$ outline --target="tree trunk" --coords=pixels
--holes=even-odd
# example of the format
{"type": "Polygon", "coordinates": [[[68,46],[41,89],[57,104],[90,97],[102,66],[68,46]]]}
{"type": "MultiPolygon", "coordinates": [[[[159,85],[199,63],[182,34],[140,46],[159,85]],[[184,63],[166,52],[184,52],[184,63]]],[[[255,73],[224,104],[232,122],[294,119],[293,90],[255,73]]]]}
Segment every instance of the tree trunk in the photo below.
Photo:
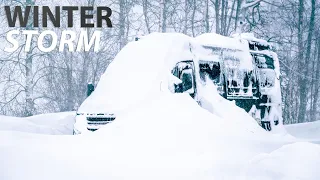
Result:
{"type": "Polygon", "coordinates": [[[146,26],[148,33],[149,35],[151,33],[150,24],[149,26],[148,11],[148,0],[143,0],[143,13],[146,26]]]}
{"type": "Polygon", "coordinates": [[[219,12],[220,8],[220,0],[216,0],[215,3],[215,12],[216,26],[216,33],[219,34],[220,34],[220,16],[219,18],[220,14],[219,12]]]}
{"type": "MultiPolygon", "coordinates": [[[[72,111],[74,106],[74,98],[73,91],[72,74],[72,67],[73,55],[72,53],[68,54],[70,55],[68,59],[67,58],[66,67],[66,71],[67,77],[66,75],[67,87],[67,101],[66,110],[68,111],[72,111]]],[[[67,53],[64,55],[67,56],[67,53]]]]}
{"type": "Polygon", "coordinates": [[[228,24],[226,30],[226,35],[230,34],[229,33],[231,23],[231,19],[233,15],[234,9],[235,4],[237,0],[234,0],[232,4],[230,15],[228,20],[228,24]]]}
{"type": "Polygon", "coordinates": [[[194,38],[195,35],[194,22],[196,10],[196,0],[192,0],[193,4],[193,8],[191,22],[192,34],[194,38]]]}
{"type": "MultiPolygon", "coordinates": [[[[25,114],[26,116],[30,116],[34,115],[34,106],[33,87],[33,59],[32,52],[34,45],[33,41],[31,41],[31,48],[29,52],[27,52],[26,57],[25,63],[26,77],[25,81],[26,85],[25,89],[26,101],[26,110],[25,114]]],[[[26,30],[32,30],[33,28],[32,17],[32,13],[31,13],[28,24],[26,28],[26,30]]],[[[29,6],[33,6],[34,4],[35,3],[31,0],[26,0],[26,5],[29,6]]]]}
{"type": "Polygon", "coordinates": [[[209,16],[209,0],[206,0],[205,9],[205,32],[208,33],[210,32],[210,28],[208,27],[210,27],[209,16]]]}
{"type": "Polygon", "coordinates": [[[119,15],[119,25],[120,23],[119,30],[119,45],[120,51],[125,45],[125,14],[126,16],[125,9],[125,0],[119,0],[119,10],[120,8],[119,15]]]}
{"type": "MultiPolygon", "coordinates": [[[[310,92],[310,97],[309,95],[310,101],[310,106],[309,117],[309,121],[312,121],[314,105],[316,105],[313,102],[314,94],[316,86],[317,81],[314,79],[315,77],[317,62],[317,54],[318,50],[317,45],[318,44],[317,41],[314,41],[314,45],[313,52],[311,60],[311,67],[310,71],[311,75],[310,82],[310,88],[309,86],[310,92]]],[[[319,37],[318,36],[318,32],[316,30],[315,32],[315,38],[319,37]]]]}
{"type": "Polygon", "coordinates": [[[220,34],[224,35],[225,31],[225,22],[224,24],[225,20],[225,9],[226,11],[225,6],[225,0],[222,0],[221,3],[221,14],[220,23],[221,27],[220,30],[220,34]]]}
{"type": "Polygon", "coordinates": [[[312,111],[310,119],[310,121],[315,121],[317,118],[317,112],[318,108],[317,105],[319,98],[319,92],[320,80],[319,82],[320,76],[320,35],[318,35],[317,38],[317,52],[318,50],[317,57],[317,63],[315,63],[316,68],[315,73],[314,80],[313,78],[313,83],[315,87],[314,90],[314,94],[312,104],[313,104],[312,108],[311,112],[312,111]]]}
{"type": "Polygon", "coordinates": [[[160,3],[160,17],[159,28],[159,32],[164,32],[162,33],[166,32],[166,0],[161,0],[160,3]]]}
{"type": "Polygon", "coordinates": [[[186,34],[187,34],[188,24],[188,17],[189,9],[189,5],[188,1],[190,0],[185,0],[184,16],[184,24],[183,33],[186,34]]]}
{"type": "Polygon", "coordinates": [[[311,46],[311,42],[313,34],[314,27],[315,11],[315,0],[312,0],[312,8],[310,18],[309,30],[308,34],[307,43],[307,48],[306,57],[304,61],[303,58],[303,47],[302,42],[303,44],[302,37],[302,32],[303,34],[302,28],[303,18],[304,4],[303,0],[300,0],[299,3],[299,26],[298,24],[299,30],[298,34],[299,46],[299,60],[303,63],[300,63],[299,67],[302,68],[303,76],[299,76],[300,97],[300,101],[298,118],[298,122],[305,122],[306,118],[307,99],[308,89],[307,90],[308,83],[308,79],[305,77],[308,77],[309,64],[308,64],[310,60],[311,46]]]}
{"type": "Polygon", "coordinates": [[[240,31],[238,29],[240,28],[238,26],[239,16],[241,9],[242,0],[237,0],[236,14],[235,19],[235,31],[236,33],[240,31]]]}

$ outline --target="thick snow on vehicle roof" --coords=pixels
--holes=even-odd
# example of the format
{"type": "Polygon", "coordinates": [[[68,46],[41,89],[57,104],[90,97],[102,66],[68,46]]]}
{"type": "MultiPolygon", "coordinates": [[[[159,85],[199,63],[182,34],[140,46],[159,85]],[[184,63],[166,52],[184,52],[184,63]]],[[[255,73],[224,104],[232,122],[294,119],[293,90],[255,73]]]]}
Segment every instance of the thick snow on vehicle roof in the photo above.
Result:
{"type": "Polygon", "coordinates": [[[156,93],[161,91],[161,85],[165,84],[172,69],[178,61],[187,60],[192,60],[193,56],[190,50],[190,45],[193,44],[194,39],[183,34],[173,33],[153,33],[142,38],[138,41],[128,43],[118,54],[102,76],[96,89],[85,101],[77,111],[83,113],[114,113],[119,110],[125,109],[136,104],[137,102],[149,97],[150,94],[156,93]]]}
{"type": "Polygon", "coordinates": [[[239,50],[244,50],[248,49],[248,46],[246,46],[246,42],[242,42],[237,39],[232,38],[221,35],[214,33],[204,33],[206,34],[202,34],[194,38],[198,41],[198,42],[205,46],[209,46],[225,48],[239,50]]]}
{"type": "Polygon", "coordinates": [[[213,33],[207,33],[200,35],[195,38],[197,42],[206,47],[211,47],[220,49],[222,49],[217,51],[223,51],[224,53],[223,55],[226,61],[227,59],[228,61],[228,57],[232,57],[231,56],[240,61],[239,68],[242,69],[246,69],[250,70],[253,69],[252,62],[252,58],[250,54],[248,42],[246,40],[242,39],[232,38],[213,33]]]}
{"type": "Polygon", "coordinates": [[[243,33],[239,34],[233,34],[232,37],[240,39],[244,39],[250,41],[252,41],[264,46],[272,46],[265,40],[256,38],[253,33],[243,33]]]}

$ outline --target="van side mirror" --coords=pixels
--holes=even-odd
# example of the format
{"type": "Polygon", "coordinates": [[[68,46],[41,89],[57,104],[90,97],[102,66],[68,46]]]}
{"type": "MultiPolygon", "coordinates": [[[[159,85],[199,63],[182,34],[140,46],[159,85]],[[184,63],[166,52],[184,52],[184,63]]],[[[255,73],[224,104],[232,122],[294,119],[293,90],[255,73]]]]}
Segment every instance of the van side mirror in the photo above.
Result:
{"type": "Polygon", "coordinates": [[[182,85],[181,84],[182,88],[182,92],[186,92],[190,94],[191,94],[195,93],[194,80],[193,74],[193,70],[191,69],[186,69],[182,71],[181,75],[182,85]]]}
{"type": "Polygon", "coordinates": [[[183,86],[182,81],[181,83],[175,84],[174,83],[174,87],[175,93],[183,93],[183,86]]]}
{"type": "Polygon", "coordinates": [[[193,96],[195,93],[196,92],[194,72],[193,67],[194,67],[192,62],[178,62],[175,67],[172,71],[172,73],[169,79],[169,88],[171,92],[176,93],[188,93],[193,96]]]}
{"type": "Polygon", "coordinates": [[[180,81],[175,82],[174,85],[174,92],[177,93],[185,93],[193,94],[195,91],[194,86],[194,82],[193,73],[192,69],[186,69],[181,72],[181,74],[180,81]]]}

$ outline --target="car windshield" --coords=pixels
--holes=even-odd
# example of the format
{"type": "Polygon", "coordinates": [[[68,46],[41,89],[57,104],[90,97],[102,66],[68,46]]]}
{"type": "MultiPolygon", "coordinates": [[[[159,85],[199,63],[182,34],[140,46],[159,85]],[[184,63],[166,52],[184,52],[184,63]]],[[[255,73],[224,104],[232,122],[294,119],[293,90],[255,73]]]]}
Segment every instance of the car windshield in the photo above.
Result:
{"type": "Polygon", "coordinates": [[[208,62],[200,61],[199,66],[200,72],[200,76],[203,81],[207,81],[206,80],[207,77],[216,83],[219,83],[221,70],[220,68],[220,64],[217,62],[208,62]]]}

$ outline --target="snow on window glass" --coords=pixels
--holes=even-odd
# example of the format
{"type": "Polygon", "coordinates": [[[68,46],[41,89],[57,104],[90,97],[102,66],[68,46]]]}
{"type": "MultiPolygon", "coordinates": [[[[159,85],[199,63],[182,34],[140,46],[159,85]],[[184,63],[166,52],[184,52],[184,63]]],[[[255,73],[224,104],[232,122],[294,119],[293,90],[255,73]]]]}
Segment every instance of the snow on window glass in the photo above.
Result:
{"type": "Polygon", "coordinates": [[[276,75],[274,70],[268,69],[264,69],[260,71],[260,85],[263,87],[273,87],[275,83],[276,75]]]}

